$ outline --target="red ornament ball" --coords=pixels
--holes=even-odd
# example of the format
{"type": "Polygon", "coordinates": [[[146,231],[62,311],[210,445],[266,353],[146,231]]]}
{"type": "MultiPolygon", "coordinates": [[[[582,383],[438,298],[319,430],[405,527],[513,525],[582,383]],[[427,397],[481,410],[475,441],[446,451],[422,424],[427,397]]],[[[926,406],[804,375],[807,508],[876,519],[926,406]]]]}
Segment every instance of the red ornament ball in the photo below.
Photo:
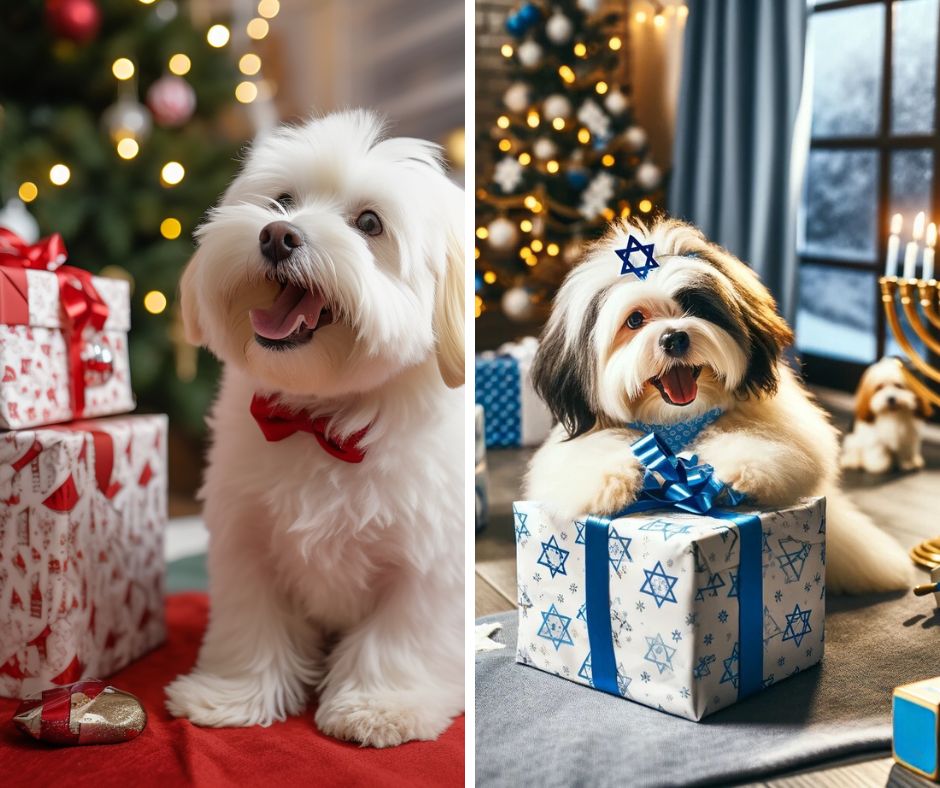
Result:
{"type": "Polygon", "coordinates": [[[153,83],[147,93],[147,104],[158,124],[167,127],[174,127],[182,125],[192,117],[196,106],[196,98],[194,90],[186,80],[177,76],[165,75],[153,83]]]}
{"type": "Polygon", "coordinates": [[[89,42],[95,37],[99,29],[101,21],[101,12],[95,0],[46,0],[46,17],[48,25],[56,36],[70,40],[80,44],[89,42]]]}

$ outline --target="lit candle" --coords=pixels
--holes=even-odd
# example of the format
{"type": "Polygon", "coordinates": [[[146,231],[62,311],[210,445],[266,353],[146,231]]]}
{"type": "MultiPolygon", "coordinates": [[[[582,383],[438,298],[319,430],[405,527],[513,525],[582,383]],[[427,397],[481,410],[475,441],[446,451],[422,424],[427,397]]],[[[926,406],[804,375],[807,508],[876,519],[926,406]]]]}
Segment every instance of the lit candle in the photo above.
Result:
{"type": "Polygon", "coordinates": [[[934,269],[935,249],[937,238],[937,228],[935,223],[931,222],[927,227],[923,263],[923,269],[922,278],[928,281],[934,278],[934,269]]]}
{"type": "Polygon", "coordinates": [[[916,267],[920,241],[923,237],[925,222],[925,216],[924,212],[919,212],[915,218],[912,233],[912,240],[907,244],[905,252],[903,275],[905,279],[912,279],[916,277],[916,267]]]}
{"type": "Polygon", "coordinates": [[[899,235],[901,231],[903,220],[900,213],[896,213],[892,217],[890,224],[890,234],[888,239],[885,272],[885,276],[889,277],[893,277],[897,275],[898,256],[900,245],[900,240],[899,235]]]}

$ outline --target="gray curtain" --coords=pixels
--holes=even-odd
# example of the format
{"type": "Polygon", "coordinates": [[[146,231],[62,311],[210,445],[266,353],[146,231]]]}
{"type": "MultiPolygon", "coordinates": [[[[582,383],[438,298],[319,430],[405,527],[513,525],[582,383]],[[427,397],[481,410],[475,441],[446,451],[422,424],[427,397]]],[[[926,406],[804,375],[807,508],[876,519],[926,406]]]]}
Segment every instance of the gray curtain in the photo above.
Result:
{"type": "Polygon", "coordinates": [[[797,264],[795,249],[797,211],[805,148],[797,124],[803,81],[807,5],[800,0],[690,0],[686,31],[669,204],[670,213],[698,225],[706,235],[751,265],[774,294],[783,315],[792,321],[796,306],[797,264]]]}

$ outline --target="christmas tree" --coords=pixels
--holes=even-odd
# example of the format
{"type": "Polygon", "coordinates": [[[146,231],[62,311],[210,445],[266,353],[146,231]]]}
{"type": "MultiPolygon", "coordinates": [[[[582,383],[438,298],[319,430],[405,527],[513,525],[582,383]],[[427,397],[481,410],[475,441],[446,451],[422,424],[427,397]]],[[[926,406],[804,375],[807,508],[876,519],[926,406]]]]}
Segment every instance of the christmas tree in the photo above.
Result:
{"type": "Polygon", "coordinates": [[[476,315],[501,309],[510,319],[524,321],[538,317],[588,240],[598,237],[613,218],[649,214],[662,202],[662,172],[649,158],[646,132],[633,121],[627,81],[621,78],[626,42],[624,11],[606,12],[600,0],[554,0],[550,2],[526,2],[505,19],[507,38],[501,49],[512,80],[492,121],[478,129],[476,292],[476,315]]]}
{"type": "MultiPolygon", "coordinates": [[[[0,75],[0,193],[11,230],[63,235],[70,263],[107,276],[127,278],[132,284],[132,330],[130,340],[132,382],[142,409],[169,412],[175,425],[198,437],[203,428],[203,415],[214,390],[218,369],[212,358],[184,344],[175,299],[180,272],[192,252],[192,231],[234,174],[240,138],[249,132],[234,102],[254,99],[259,83],[248,80],[238,84],[228,28],[215,19],[196,27],[178,0],[18,0],[0,7],[0,43],[5,59],[0,75]]],[[[258,74],[260,59],[242,61],[242,72],[258,74]]]]}

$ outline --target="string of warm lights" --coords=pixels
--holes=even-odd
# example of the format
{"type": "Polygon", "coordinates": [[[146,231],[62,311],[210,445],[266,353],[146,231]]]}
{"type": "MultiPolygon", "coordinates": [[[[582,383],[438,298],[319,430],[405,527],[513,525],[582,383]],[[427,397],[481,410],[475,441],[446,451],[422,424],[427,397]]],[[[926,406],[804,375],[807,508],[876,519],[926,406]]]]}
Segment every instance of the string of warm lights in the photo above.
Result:
{"type": "Polygon", "coordinates": [[[682,22],[687,18],[689,11],[688,7],[684,4],[676,6],[668,5],[654,1],[651,5],[651,13],[644,10],[638,10],[634,15],[634,21],[639,24],[644,24],[651,21],[655,28],[662,28],[665,26],[667,17],[673,14],[682,22]]]}
{"type": "MultiPolygon", "coordinates": [[[[246,78],[238,83],[234,91],[235,100],[243,104],[250,104],[260,97],[270,98],[273,93],[273,84],[261,77],[262,59],[257,52],[247,51],[238,60],[238,71],[246,78]]],[[[245,27],[245,34],[250,41],[259,42],[266,38],[270,31],[270,21],[280,13],[280,0],[259,0],[256,7],[257,15],[249,20],[245,27]]],[[[132,96],[136,104],[136,81],[137,67],[130,57],[122,54],[113,61],[111,70],[120,87],[120,94],[126,98],[132,96]]],[[[117,128],[112,134],[116,154],[121,160],[128,161],[137,158],[143,141],[137,129],[117,128]]],[[[183,163],[169,160],[160,168],[159,181],[166,190],[177,186],[184,180],[186,173],[183,163]]],[[[232,41],[232,32],[228,26],[217,22],[206,30],[206,43],[217,50],[226,47],[232,41]]],[[[193,66],[190,56],[183,52],[171,54],[167,64],[169,72],[177,78],[188,74],[193,66]]],[[[68,165],[62,161],[52,164],[48,173],[48,180],[54,187],[64,187],[69,183],[72,174],[68,165]]],[[[154,289],[143,296],[143,305],[147,312],[155,315],[164,312],[168,303],[166,295],[154,289]]],[[[160,222],[159,229],[162,238],[174,240],[181,236],[183,228],[178,218],[169,215],[160,222]]],[[[39,187],[34,180],[26,180],[18,187],[18,196],[25,203],[31,203],[39,197],[39,187]]],[[[138,0],[144,6],[152,5],[157,0],[138,0]]]]}

